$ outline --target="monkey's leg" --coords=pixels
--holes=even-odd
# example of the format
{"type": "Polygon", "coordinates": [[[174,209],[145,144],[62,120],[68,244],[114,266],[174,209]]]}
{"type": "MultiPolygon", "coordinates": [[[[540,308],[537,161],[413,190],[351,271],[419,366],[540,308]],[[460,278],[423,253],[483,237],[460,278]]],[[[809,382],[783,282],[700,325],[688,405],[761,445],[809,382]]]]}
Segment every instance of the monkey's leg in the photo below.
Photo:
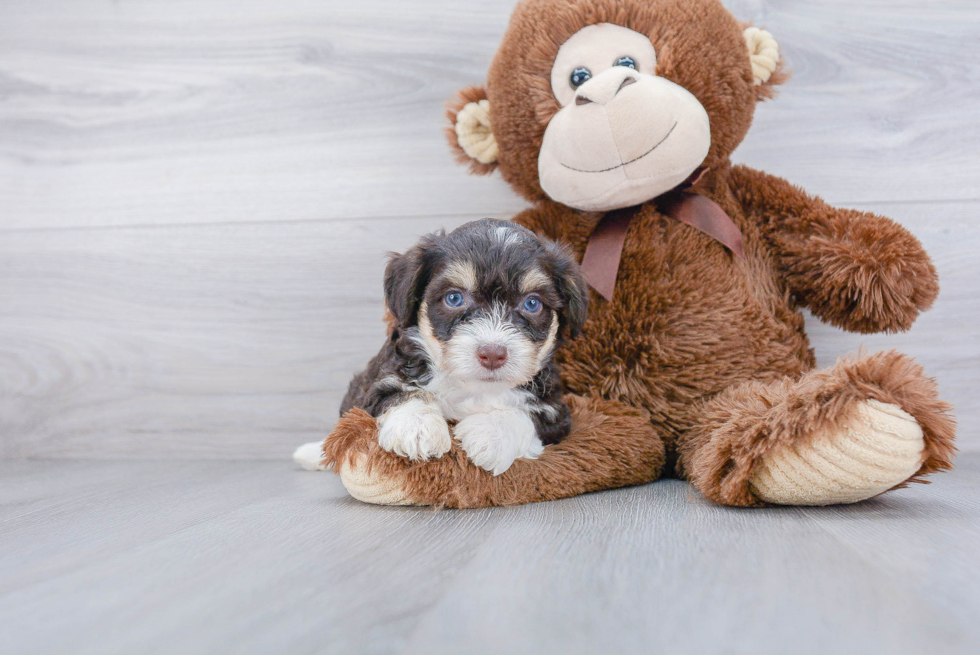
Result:
{"type": "Polygon", "coordinates": [[[664,446],[645,412],[616,402],[568,396],[573,420],[572,432],[559,444],[548,446],[537,459],[519,459],[503,474],[496,476],[470,463],[464,452],[455,441],[449,453],[436,460],[416,464],[383,450],[377,445],[377,427],[370,415],[354,409],[342,418],[324,444],[324,460],[332,465],[353,497],[368,503],[396,505],[432,505],[460,508],[512,505],[551,500],[599,490],[648,483],[661,476],[665,460],[664,446]]]}
{"type": "Polygon", "coordinates": [[[766,503],[793,505],[825,505],[857,502],[916,480],[929,473],[951,468],[955,424],[948,404],[939,399],[934,381],[924,376],[921,367],[905,356],[893,351],[869,356],[841,360],[832,368],[808,372],[798,380],[785,379],[769,383],[746,383],[726,390],[705,405],[698,428],[683,439],[680,449],[682,469],[705,496],[724,505],[751,506],[766,503]]]}

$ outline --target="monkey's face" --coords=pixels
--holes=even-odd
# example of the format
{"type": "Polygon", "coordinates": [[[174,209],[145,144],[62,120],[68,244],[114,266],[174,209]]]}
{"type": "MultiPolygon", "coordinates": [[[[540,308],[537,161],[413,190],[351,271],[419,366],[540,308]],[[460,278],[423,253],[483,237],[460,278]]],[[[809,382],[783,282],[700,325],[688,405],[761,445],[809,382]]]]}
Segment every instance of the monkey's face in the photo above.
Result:
{"type": "Polygon", "coordinates": [[[553,200],[585,211],[602,211],[640,204],[679,185],[697,169],[709,152],[711,137],[709,116],[695,96],[681,86],[656,75],[656,52],[648,37],[621,26],[605,23],[584,27],[561,46],[551,71],[551,88],[562,107],[548,123],[537,162],[541,187],[553,200]]]}
{"type": "Polygon", "coordinates": [[[534,203],[547,199],[584,211],[603,211],[640,204],[680,185],[698,168],[723,168],[748,130],[757,100],[773,96],[773,85],[781,82],[778,47],[769,33],[740,24],[718,0],[522,0],[515,9],[509,27],[491,65],[486,88],[472,87],[461,92],[449,115],[455,124],[449,139],[461,161],[470,163],[472,172],[487,173],[499,167],[504,179],[520,194],[534,203]]]}

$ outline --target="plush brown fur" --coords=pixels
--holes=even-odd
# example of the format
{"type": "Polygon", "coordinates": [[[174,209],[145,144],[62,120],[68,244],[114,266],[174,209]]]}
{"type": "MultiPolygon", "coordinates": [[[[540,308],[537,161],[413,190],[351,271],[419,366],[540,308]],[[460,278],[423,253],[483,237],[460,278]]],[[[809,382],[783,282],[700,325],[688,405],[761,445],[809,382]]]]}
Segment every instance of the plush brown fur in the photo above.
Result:
{"type": "Polygon", "coordinates": [[[750,128],[757,95],[741,24],[715,0],[534,0],[519,3],[489,70],[486,91],[491,103],[491,121],[500,150],[499,171],[519,194],[535,203],[547,200],[538,181],[537,158],[547,123],[561,107],[550,88],[551,68],[559,47],[583,26],[608,21],[650,36],[657,54],[657,74],[683,86],[697,97],[708,113],[712,126],[712,145],[704,165],[713,168],[722,165],[750,128]]]}
{"type": "MultiPolygon", "coordinates": [[[[325,461],[336,463],[353,452],[363,453],[388,476],[405,476],[408,496],[420,503],[465,507],[538,501],[653,480],[661,473],[666,458],[677,458],[675,472],[690,479],[707,497],[725,504],[759,505],[747,482],[761,456],[785,443],[804,448],[817,430],[849,420],[856,402],[870,398],[898,405],[917,419],[925,434],[927,458],[913,479],[950,467],[955,429],[949,406],[938,398],[935,383],[907,358],[896,353],[854,357],[817,372],[799,308],[854,332],[903,331],[935,300],[939,288],[935,269],[918,241],[902,227],[879,215],[833,208],[779,178],[730,163],[729,156],[748,131],[757,99],[772,97],[772,85],[787,77],[779,68],[767,86],[755,87],[741,26],[717,0],[529,0],[519,4],[489,72],[486,94],[491,104],[491,123],[500,148],[499,171],[517,192],[535,204],[514,219],[543,236],[569,244],[580,258],[600,215],[580,212],[548,200],[537,179],[537,157],[546,123],[558,109],[548,79],[557,48],[582,26],[609,21],[649,35],[658,53],[658,74],[688,88],[709,112],[713,141],[697,191],[717,202],[743,231],[745,259],[734,258],[720,243],[660,212],[656,200],[641,205],[628,231],[612,303],[593,293],[584,336],[566,345],[558,356],[569,392],[583,398],[569,397],[577,425],[572,436],[534,461],[522,460],[496,479],[468,463],[458,448],[440,460],[415,465],[379,450],[371,418],[357,414],[344,417],[326,445],[325,461]]],[[[479,90],[469,89],[462,99],[482,97],[479,90]]]]}
{"type": "Polygon", "coordinates": [[[413,464],[381,449],[377,440],[377,427],[373,418],[362,410],[354,409],[342,418],[325,444],[324,459],[338,471],[344,462],[354,463],[359,456],[366,456],[369,470],[389,478],[402,477],[407,495],[430,505],[459,508],[513,505],[553,499],[555,489],[565,489],[564,495],[574,495],[603,489],[643,484],[657,479],[663,470],[665,459],[664,446],[644,411],[616,402],[594,398],[567,396],[574,418],[571,433],[557,445],[548,447],[538,460],[518,459],[504,475],[496,476],[471,464],[458,444],[454,443],[450,452],[435,462],[413,464]]]}

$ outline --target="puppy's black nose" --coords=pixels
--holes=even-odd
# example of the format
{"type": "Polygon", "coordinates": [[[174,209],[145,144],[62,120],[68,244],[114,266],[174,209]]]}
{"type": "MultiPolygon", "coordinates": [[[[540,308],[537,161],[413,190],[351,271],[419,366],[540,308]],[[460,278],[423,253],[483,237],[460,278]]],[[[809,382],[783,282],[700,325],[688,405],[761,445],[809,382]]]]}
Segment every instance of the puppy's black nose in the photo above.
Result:
{"type": "Polygon", "coordinates": [[[479,348],[476,353],[482,366],[492,371],[498,369],[505,363],[507,356],[507,348],[501,345],[484,345],[479,348]]]}

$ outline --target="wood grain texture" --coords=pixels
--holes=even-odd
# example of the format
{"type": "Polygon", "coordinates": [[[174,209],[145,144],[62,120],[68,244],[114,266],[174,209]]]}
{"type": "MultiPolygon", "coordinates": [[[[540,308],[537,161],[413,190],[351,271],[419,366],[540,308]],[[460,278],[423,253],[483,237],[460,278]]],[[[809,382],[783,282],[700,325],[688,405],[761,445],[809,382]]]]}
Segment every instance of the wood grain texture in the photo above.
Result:
{"type": "Polygon", "coordinates": [[[0,650],[6,653],[435,653],[817,653],[866,654],[975,653],[980,647],[980,569],[975,552],[980,533],[980,455],[964,457],[959,469],[928,486],[899,491],[869,502],[838,508],[739,510],[708,504],[687,485],[675,480],[525,507],[456,511],[372,507],[349,499],[334,475],[295,471],[284,462],[0,462],[0,650]]]}
{"type": "MultiPolygon", "coordinates": [[[[451,216],[457,213],[508,214],[523,206],[498,178],[471,178],[452,162],[442,136],[442,103],[463,86],[481,82],[514,4],[513,0],[440,2],[434,0],[320,1],[195,0],[68,3],[64,0],[7,0],[0,11],[0,230],[77,226],[336,219],[385,216],[451,216]]],[[[836,0],[771,2],[734,0],[728,3],[739,17],[771,29],[780,41],[794,76],[777,101],[761,106],[754,130],[735,158],[793,180],[839,203],[903,200],[978,199],[980,132],[975,108],[980,100],[980,12],[973,0],[836,0]]]]}
{"type": "Polygon", "coordinates": [[[458,89],[482,79],[513,2],[407,2],[400,0],[354,3],[341,0],[264,2],[253,0],[95,2],[80,6],[60,0],[4,2],[0,24],[0,204],[4,209],[1,229],[77,226],[269,221],[390,216],[450,216],[459,211],[511,213],[524,206],[501,182],[470,178],[453,162],[443,135],[443,103],[458,89]]]}

